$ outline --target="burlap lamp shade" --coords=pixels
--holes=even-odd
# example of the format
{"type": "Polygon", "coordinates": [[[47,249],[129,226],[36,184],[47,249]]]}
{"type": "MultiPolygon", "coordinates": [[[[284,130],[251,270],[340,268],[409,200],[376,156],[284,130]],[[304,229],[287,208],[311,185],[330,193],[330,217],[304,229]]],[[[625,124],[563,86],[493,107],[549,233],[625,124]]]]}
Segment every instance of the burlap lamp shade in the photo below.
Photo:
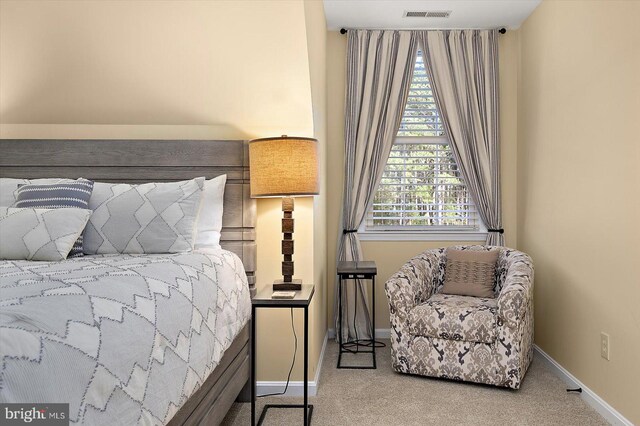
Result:
{"type": "Polygon", "coordinates": [[[318,179],[317,140],[311,138],[293,137],[282,136],[278,137],[257,139],[250,141],[249,148],[251,184],[251,197],[298,196],[318,195],[318,179]]]}
{"type": "Polygon", "coordinates": [[[251,140],[249,144],[250,177],[251,197],[282,197],[282,208],[283,212],[282,227],[283,238],[281,247],[283,256],[282,269],[283,279],[274,281],[273,290],[301,290],[301,280],[293,280],[294,264],[293,260],[294,248],[293,234],[294,230],[294,220],[293,215],[294,201],[291,197],[317,195],[319,190],[318,175],[317,140],[310,138],[281,136],[251,140]]]}

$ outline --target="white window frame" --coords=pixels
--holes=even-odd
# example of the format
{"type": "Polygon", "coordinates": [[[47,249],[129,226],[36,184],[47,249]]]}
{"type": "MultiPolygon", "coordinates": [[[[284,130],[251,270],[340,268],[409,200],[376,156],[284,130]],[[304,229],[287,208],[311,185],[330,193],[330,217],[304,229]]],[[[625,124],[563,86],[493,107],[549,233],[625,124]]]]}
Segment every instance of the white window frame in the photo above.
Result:
{"type": "Polygon", "coordinates": [[[485,241],[487,237],[487,229],[480,219],[479,230],[447,230],[443,229],[435,230],[418,230],[414,229],[400,230],[376,230],[366,229],[364,221],[358,231],[358,236],[361,241],[471,241],[485,241]]]}

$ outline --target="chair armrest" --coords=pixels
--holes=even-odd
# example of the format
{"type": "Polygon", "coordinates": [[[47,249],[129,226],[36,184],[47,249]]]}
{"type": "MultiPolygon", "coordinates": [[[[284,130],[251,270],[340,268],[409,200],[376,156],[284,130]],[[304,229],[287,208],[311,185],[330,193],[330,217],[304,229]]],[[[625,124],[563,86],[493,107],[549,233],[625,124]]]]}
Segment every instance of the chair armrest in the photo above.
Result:
{"type": "Polygon", "coordinates": [[[513,251],[511,257],[508,261],[508,269],[504,284],[498,298],[498,315],[507,326],[513,327],[517,327],[518,323],[523,319],[533,302],[534,267],[531,258],[526,254],[521,252],[513,251]]]}
{"type": "Polygon", "coordinates": [[[385,291],[389,301],[391,314],[399,315],[404,319],[408,317],[408,313],[412,308],[425,301],[435,293],[436,287],[435,277],[440,272],[441,262],[444,258],[444,252],[440,250],[429,250],[415,257],[401,267],[401,269],[389,278],[385,284],[385,291]]]}
{"type": "Polygon", "coordinates": [[[408,316],[409,311],[415,306],[415,299],[412,280],[406,273],[404,268],[397,272],[388,279],[385,284],[385,290],[389,303],[391,315],[399,315],[404,321],[408,316]]]}

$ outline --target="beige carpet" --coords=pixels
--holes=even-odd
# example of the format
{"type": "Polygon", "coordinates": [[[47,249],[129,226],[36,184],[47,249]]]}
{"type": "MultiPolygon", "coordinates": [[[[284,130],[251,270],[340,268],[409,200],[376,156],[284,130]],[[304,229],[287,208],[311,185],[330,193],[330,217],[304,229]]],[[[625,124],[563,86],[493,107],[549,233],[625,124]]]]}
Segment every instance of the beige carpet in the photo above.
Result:
{"type": "MultiPolygon", "coordinates": [[[[578,395],[566,393],[566,385],[548,369],[539,358],[534,359],[520,390],[516,391],[485,386],[397,374],[391,369],[389,348],[378,349],[378,370],[339,370],[335,367],[337,359],[337,344],[331,341],[328,345],[321,373],[318,395],[309,399],[314,406],[312,425],[428,425],[432,424],[463,425],[607,425],[604,419],[582,401],[578,395]]],[[[296,425],[302,423],[302,409],[269,409],[264,425],[296,425]]],[[[225,419],[223,425],[250,425],[250,404],[235,403],[225,419]]],[[[269,397],[257,399],[257,416],[265,403],[302,403],[302,398],[269,397]]],[[[364,359],[371,355],[358,355],[364,359]]]]}

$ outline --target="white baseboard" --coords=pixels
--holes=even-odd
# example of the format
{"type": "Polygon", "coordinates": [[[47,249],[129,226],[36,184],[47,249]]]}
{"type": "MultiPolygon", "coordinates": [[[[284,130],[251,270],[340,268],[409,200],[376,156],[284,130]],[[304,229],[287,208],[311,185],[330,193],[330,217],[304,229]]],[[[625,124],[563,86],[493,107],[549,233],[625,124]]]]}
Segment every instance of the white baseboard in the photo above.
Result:
{"type": "MultiPolygon", "coordinates": [[[[308,396],[316,396],[319,383],[320,375],[329,335],[328,331],[324,338],[318,362],[314,379],[308,383],[308,396]]],[[[257,395],[261,395],[273,393],[278,393],[283,391],[286,385],[286,381],[259,381],[256,383],[257,395]]],[[[289,396],[294,397],[303,396],[304,392],[304,381],[290,381],[287,392],[280,396],[289,396]]]]}
{"type": "Polygon", "coordinates": [[[540,359],[560,378],[571,388],[576,388],[578,387],[582,389],[580,396],[585,402],[595,410],[608,422],[613,425],[633,426],[633,424],[594,392],[586,386],[544,351],[535,344],[533,349],[540,355],[540,359]]]}
{"type": "MultiPolygon", "coordinates": [[[[375,338],[382,339],[389,339],[390,337],[390,329],[375,329],[375,338]]],[[[336,338],[336,334],[334,329],[329,329],[328,331],[328,335],[329,339],[334,339],[336,338]]]]}

